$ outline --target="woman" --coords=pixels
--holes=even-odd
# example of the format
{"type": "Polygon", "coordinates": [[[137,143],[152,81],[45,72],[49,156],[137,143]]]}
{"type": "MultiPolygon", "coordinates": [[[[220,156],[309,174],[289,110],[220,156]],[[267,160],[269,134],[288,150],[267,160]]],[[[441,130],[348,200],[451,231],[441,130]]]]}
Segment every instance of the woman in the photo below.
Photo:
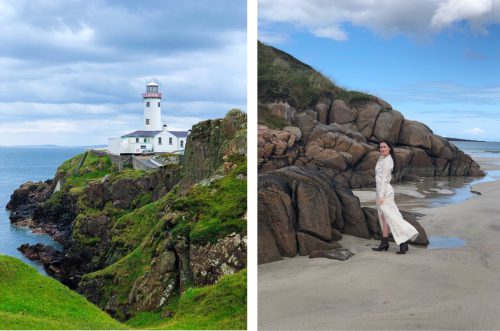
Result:
{"type": "Polygon", "coordinates": [[[417,237],[419,233],[411,224],[404,220],[394,201],[394,191],[390,183],[391,179],[391,172],[394,172],[394,152],[391,144],[382,140],[379,145],[381,155],[377,162],[375,169],[376,189],[377,198],[376,199],[376,204],[383,235],[382,240],[378,248],[371,248],[375,251],[387,251],[389,247],[388,238],[389,232],[391,232],[395,241],[400,247],[398,254],[405,254],[408,249],[408,241],[413,240],[417,237]]]}

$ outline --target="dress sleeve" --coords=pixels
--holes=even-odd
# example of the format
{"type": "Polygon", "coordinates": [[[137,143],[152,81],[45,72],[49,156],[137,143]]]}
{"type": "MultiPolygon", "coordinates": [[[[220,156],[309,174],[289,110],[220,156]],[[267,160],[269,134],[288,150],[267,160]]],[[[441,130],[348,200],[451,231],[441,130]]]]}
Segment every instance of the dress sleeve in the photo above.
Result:
{"type": "Polygon", "coordinates": [[[394,164],[392,159],[393,158],[388,156],[384,161],[382,164],[382,170],[381,168],[382,176],[382,184],[380,188],[377,193],[378,193],[378,198],[384,198],[385,196],[386,191],[387,187],[390,183],[391,179],[391,173],[393,169],[394,164]]]}

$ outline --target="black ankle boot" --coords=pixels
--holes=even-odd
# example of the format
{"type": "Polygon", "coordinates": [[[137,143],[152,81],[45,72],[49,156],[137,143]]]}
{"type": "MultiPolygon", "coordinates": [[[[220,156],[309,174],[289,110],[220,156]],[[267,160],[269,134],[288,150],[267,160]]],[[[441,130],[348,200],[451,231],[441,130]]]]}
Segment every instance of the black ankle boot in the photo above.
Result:
{"type": "Polygon", "coordinates": [[[400,251],[395,253],[399,254],[406,254],[406,253],[408,250],[408,242],[405,242],[400,244],[400,251]]]}
{"type": "Polygon", "coordinates": [[[381,243],[380,243],[379,247],[375,248],[372,248],[373,251],[380,251],[384,250],[387,251],[389,247],[388,238],[389,237],[382,237],[381,243]]]}

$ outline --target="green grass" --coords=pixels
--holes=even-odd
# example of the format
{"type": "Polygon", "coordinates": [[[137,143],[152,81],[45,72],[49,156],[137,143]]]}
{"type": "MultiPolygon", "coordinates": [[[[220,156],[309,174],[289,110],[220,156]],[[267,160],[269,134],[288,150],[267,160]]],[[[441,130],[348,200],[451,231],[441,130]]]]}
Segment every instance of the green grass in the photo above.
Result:
{"type": "Polygon", "coordinates": [[[101,306],[105,306],[109,297],[116,296],[117,302],[124,304],[128,304],[128,295],[130,292],[136,279],[144,274],[150,268],[151,256],[151,252],[142,247],[138,247],[129,254],[115,263],[105,268],[95,272],[84,275],[81,281],[85,281],[95,279],[100,279],[104,284],[102,288],[103,296],[104,301],[99,303],[101,306]]]}
{"type": "Polygon", "coordinates": [[[56,178],[63,178],[65,181],[64,186],[79,187],[85,186],[88,181],[104,177],[107,174],[118,170],[112,164],[110,158],[107,156],[99,156],[95,155],[91,152],[88,152],[84,162],[81,167],[77,169],[78,164],[83,156],[83,153],[77,155],[70,159],[65,161],[58,169],[56,173],[56,178]]]}
{"type": "Polygon", "coordinates": [[[161,312],[151,312],[139,313],[126,323],[128,325],[133,328],[154,329],[246,329],[247,312],[246,281],[247,271],[242,269],[239,273],[222,277],[217,284],[210,286],[199,288],[191,288],[175,299],[161,312]],[[165,310],[173,313],[173,317],[161,317],[165,314],[165,310]]]}
{"type": "Polygon", "coordinates": [[[220,238],[226,236],[232,232],[239,233],[246,233],[246,222],[242,217],[246,211],[247,189],[247,180],[237,178],[237,174],[246,174],[246,159],[239,165],[229,174],[223,178],[205,186],[199,185],[194,186],[185,196],[176,198],[169,203],[172,210],[184,212],[184,217],[178,220],[178,224],[173,230],[173,235],[180,235],[188,237],[192,243],[203,244],[209,242],[215,242],[220,238]]]}
{"type": "Polygon", "coordinates": [[[158,213],[164,208],[162,203],[164,199],[160,199],[160,200],[153,202],[124,215],[115,221],[112,231],[112,242],[115,248],[123,247],[129,250],[139,246],[146,236],[157,223],[159,222],[160,218],[158,213]]]}
{"type": "Polygon", "coordinates": [[[144,176],[147,172],[143,170],[126,169],[120,172],[112,173],[110,177],[110,180],[112,183],[121,180],[126,179],[135,180],[139,179],[144,176]]]}
{"type": "Polygon", "coordinates": [[[124,325],[119,323],[90,303],[83,297],[51,278],[41,275],[33,268],[12,257],[0,256],[0,329],[126,329],[124,325]]]}

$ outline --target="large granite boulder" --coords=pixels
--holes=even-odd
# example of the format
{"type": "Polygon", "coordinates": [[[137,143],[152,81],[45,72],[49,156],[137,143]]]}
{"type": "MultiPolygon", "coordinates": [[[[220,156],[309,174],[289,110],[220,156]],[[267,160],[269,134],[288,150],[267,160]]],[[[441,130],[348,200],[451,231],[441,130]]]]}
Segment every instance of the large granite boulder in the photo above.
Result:
{"type": "Polygon", "coordinates": [[[396,111],[381,111],[379,115],[376,120],[375,128],[374,128],[372,140],[379,142],[381,141],[385,141],[392,144],[397,143],[400,132],[401,125],[404,118],[400,112],[396,111]]]}
{"type": "Polygon", "coordinates": [[[381,110],[383,109],[381,105],[376,102],[369,101],[360,106],[357,107],[358,112],[355,124],[358,130],[362,135],[368,139],[372,136],[374,131],[376,120],[378,117],[381,110]]]}
{"type": "Polygon", "coordinates": [[[346,106],[345,101],[337,99],[333,103],[331,108],[329,118],[331,122],[327,124],[334,123],[343,124],[352,123],[356,120],[357,114],[355,111],[346,106]]]}
{"type": "Polygon", "coordinates": [[[427,126],[420,122],[407,120],[405,119],[403,122],[397,143],[403,145],[423,148],[430,151],[432,146],[431,142],[432,132],[427,126]]]}

